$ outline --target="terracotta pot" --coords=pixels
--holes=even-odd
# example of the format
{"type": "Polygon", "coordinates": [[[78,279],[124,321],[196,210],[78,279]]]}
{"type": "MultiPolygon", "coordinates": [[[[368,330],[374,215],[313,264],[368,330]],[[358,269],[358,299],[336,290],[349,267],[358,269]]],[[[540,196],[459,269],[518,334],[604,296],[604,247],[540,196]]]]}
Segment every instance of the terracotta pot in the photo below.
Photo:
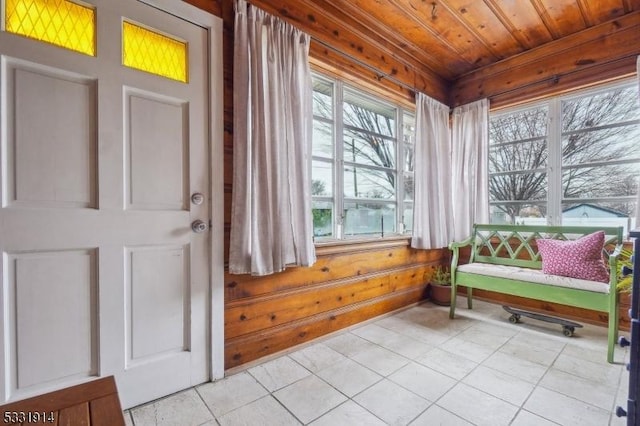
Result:
{"type": "Polygon", "coordinates": [[[442,285],[431,283],[429,283],[429,288],[430,300],[434,303],[438,305],[446,306],[450,306],[451,302],[451,285],[442,285]]]}

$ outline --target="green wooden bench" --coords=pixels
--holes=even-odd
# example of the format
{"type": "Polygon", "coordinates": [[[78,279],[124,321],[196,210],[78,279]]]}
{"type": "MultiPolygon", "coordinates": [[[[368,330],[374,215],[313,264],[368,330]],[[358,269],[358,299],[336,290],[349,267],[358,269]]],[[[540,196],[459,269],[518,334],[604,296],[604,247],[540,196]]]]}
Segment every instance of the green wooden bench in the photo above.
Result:
{"type": "Polygon", "coordinates": [[[623,236],[623,227],[536,226],[520,225],[497,225],[475,224],[471,237],[464,241],[451,243],[449,247],[453,253],[451,267],[451,296],[450,318],[455,316],[457,290],[458,286],[467,286],[467,308],[472,309],[472,296],[474,288],[603,312],[608,313],[608,362],[613,362],[614,347],[617,341],[618,325],[618,300],[616,292],[617,276],[617,260],[622,248],[623,236]],[[565,285],[570,278],[564,278],[542,274],[542,260],[536,245],[536,238],[550,238],[566,240],[572,240],[597,231],[605,231],[605,244],[604,255],[608,262],[610,277],[608,285],[603,283],[580,280],[580,288],[565,285]],[[470,246],[470,258],[468,264],[459,265],[461,248],[470,246]],[[519,279],[522,274],[534,276],[537,282],[519,279]]]}

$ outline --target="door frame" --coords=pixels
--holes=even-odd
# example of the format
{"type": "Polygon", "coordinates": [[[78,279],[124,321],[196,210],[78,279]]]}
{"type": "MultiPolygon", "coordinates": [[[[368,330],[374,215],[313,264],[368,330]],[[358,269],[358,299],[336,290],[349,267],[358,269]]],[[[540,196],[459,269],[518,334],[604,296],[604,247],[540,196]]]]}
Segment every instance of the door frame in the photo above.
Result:
{"type": "Polygon", "coordinates": [[[223,23],[222,19],[183,1],[167,0],[137,0],[204,28],[208,34],[208,50],[209,62],[208,81],[209,161],[210,185],[209,193],[210,207],[210,254],[209,331],[208,343],[210,354],[210,380],[224,378],[224,210],[224,161],[223,142],[224,138],[223,115],[223,50],[222,39],[223,23]]]}

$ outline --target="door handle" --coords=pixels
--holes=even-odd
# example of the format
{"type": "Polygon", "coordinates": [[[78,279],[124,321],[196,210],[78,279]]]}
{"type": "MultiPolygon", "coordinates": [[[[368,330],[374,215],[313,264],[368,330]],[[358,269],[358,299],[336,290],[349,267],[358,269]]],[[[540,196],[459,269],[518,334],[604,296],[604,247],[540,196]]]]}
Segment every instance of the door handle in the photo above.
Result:
{"type": "Polygon", "coordinates": [[[206,232],[208,228],[208,224],[205,222],[201,220],[196,220],[192,223],[191,227],[193,232],[198,233],[202,233],[206,232]]]}

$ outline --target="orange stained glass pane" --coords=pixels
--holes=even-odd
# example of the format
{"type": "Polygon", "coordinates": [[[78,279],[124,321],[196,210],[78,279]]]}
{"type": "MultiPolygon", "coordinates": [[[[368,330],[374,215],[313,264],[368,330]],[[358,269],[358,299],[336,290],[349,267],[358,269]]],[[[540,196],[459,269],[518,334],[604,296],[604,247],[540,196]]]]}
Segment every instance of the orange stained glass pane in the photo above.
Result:
{"type": "Polygon", "coordinates": [[[94,56],[96,51],[95,44],[95,9],[66,0],[6,0],[5,7],[5,27],[6,31],[49,43],[89,55],[94,56]]]}
{"type": "Polygon", "coordinates": [[[187,58],[188,54],[186,43],[126,21],[123,21],[123,65],[158,75],[183,82],[188,82],[187,58]]]}

